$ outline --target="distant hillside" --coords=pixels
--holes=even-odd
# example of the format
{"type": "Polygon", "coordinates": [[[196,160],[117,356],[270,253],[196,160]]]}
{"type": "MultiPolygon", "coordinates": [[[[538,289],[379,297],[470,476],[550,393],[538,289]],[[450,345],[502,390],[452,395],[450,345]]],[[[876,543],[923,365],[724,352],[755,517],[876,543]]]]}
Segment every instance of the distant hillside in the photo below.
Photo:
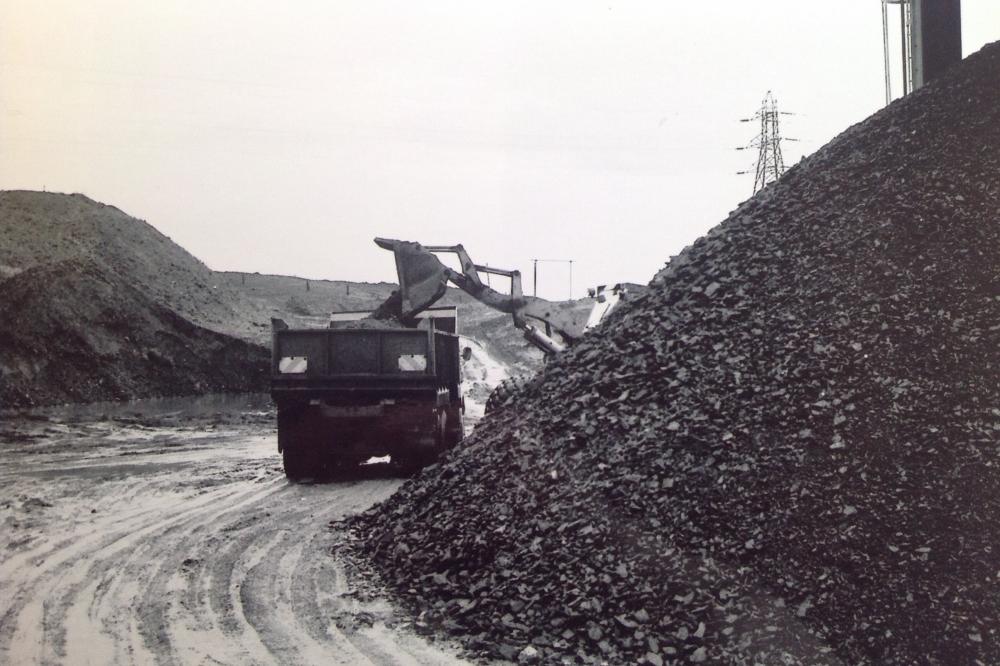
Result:
{"type": "Polygon", "coordinates": [[[115,207],[94,201],[84,195],[20,191],[0,191],[0,280],[28,269],[70,259],[86,261],[117,275],[153,301],[204,328],[262,344],[270,344],[270,317],[279,316],[298,326],[324,320],[332,309],[375,308],[395,287],[386,283],[372,285],[322,281],[307,282],[293,277],[216,272],[146,222],[130,216],[115,207]]]}
{"type": "Polygon", "coordinates": [[[17,191],[0,192],[0,360],[0,407],[80,401],[116,400],[163,395],[180,395],[219,391],[265,390],[269,354],[263,346],[246,343],[254,329],[266,328],[266,324],[252,321],[241,294],[227,289],[213,271],[147,223],[81,195],[17,191]]]}
{"type": "Polygon", "coordinates": [[[397,286],[389,283],[359,283],[325,280],[307,280],[299,277],[237,272],[215,272],[214,281],[232,297],[237,305],[234,321],[227,328],[236,334],[260,344],[270,345],[270,318],[281,318],[293,326],[321,326],[327,324],[331,312],[349,310],[372,310],[385,300],[397,286]]]}

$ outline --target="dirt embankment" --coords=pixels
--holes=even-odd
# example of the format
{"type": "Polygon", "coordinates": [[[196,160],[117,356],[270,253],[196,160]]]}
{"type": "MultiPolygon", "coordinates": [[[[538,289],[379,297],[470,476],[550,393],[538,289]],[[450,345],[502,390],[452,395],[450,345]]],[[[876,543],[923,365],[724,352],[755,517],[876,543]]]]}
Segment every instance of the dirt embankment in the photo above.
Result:
{"type": "Polygon", "coordinates": [[[84,259],[69,259],[26,269],[1,283],[0,309],[4,314],[0,329],[0,407],[21,407],[50,403],[122,400],[147,396],[266,390],[269,353],[263,348],[198,326],[154,301],[136,287],[98,263],[84,259]]]}
{"type": "Polygon", "coordinates": [[[603,329],[554,362],[507,408],[487,417],[465,445],[358,521],[359,544],[398,593],[424,620],[490,655],[558,663],[741,663],[830,664],[1000,663],[1000,511],[999,498],[1000,364],[1000,43],[970,57],[947,75],[850,129],[797,166],[666,266],[645,295],[618,310],[603,329]]]}
{"type": "Polygon", "coordinates": [[[239,301],[207,266],[145,221],[130,216],[115,207],[94,201],[83,195],[22,191],[2,191],[0,195],[0,276],[14,274],[34,267],[67,260],[87,261],[105,271],[119,276],[154,301],[203,327],[234,335],[232,323],[237,314],[239,301]]]}
{"type": "Polygon", "coordinates": [[[218,281],[214,272],[150,225],[81,195],[15,191],[0,193],[0,341],[0,407],[16,407],[72,401],[121,400],[150,396],[265,389],[268,358],[265,348],[225,334],[238,331],[242,300],[218,281]]]}

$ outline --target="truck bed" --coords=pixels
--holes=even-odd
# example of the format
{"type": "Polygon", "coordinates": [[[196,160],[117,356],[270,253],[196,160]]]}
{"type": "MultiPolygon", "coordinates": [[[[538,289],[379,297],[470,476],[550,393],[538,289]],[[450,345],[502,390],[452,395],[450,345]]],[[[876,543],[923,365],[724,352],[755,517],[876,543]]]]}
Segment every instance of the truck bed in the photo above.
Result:
{"type": "Polygon", "coordinates": [[[464,409],[460,388],[459,337],[453,333],[430,329],[362,328],[338,329],[292,329],[275,327],[273,334],[272,375],[271,394],[278,407],[279,450],[284,454],[286,471],[290,478],[301,477],[311,470],[333,463],[355,464],[371,456],[391,455],[395,458],[416,460],[423,464],[462,438],[461,416],[464,409]]]}

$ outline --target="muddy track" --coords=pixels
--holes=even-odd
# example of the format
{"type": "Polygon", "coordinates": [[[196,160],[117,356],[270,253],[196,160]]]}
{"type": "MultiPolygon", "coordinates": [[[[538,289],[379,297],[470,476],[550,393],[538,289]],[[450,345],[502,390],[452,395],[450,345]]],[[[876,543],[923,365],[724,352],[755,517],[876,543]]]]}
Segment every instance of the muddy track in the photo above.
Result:
{"type": "Polygon", "coordinates": [[[272,435],[263,418],[261,426],[220,424],[182,427],[108,421],[61,423],[50,420],[22,423],[0,432],[0,521],[0,663],[35,664],[463,664],[448,647],[428,644],[408,630],[387,602],[359,593],[341,561],[331,555],[330,522],[364,509],[391,494],[401,481],[375,468],[354,480],[312,485],[290,484],[282,477],[272,435]]]}

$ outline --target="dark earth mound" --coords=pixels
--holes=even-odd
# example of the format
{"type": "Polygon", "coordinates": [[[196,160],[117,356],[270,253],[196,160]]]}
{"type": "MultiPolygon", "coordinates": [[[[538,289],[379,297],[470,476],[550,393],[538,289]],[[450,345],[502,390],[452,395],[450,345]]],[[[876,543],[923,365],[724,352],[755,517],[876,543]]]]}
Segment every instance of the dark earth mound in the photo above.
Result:
{"type": "Polygon", "coordinates": [[[18,407],[65,402],[81,402],[217,392],[263,391],[267,388],[269,353],[265,348],[202,328],[155,302],[127,280],[95,262],[82,259],[69,259],[26,269],[2,282],[0,297],[0,407],[18,407]]]}
{"type": "Polygon", "coordinates": [[[599,330],[547,367],[539,379],[485,420],[465,445],[355,522],[358,545],[423,624],[458,636],[483,654],[546,663],[981,663],[1000,662],[1000,57],[996,43],[971,57],[945,76],[846,131],[669,263],[644,295],[620,308],[599,330]]]}
{"type": "Polygon", "coordinates": [[[237,298],[211,269],[146,222],[130,216],[115,207],[94,201],[83,195],[24,191],[1,191],[0,196],[0,278],[37,266],[69,259],[85,260],[122,277],[153,300],[201,326],[229,334],[236,334],[237,298]]]}

